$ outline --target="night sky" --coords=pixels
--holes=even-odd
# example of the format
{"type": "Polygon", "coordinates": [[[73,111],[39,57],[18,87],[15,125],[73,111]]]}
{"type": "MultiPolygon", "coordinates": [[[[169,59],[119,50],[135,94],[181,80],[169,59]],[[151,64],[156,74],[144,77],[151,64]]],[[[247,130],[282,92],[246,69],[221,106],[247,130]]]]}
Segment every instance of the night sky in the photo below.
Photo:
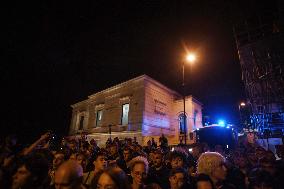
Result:
{"type": "Polygon", "coordinates": [[[186,51],[185,47],[198,53],[198,61],[193,65],[191,70],[186,69],[187,94],[192,94],[204,104],[203,115],[209,115],[213,120],[223,118],[232,123],[238,123],[238,104],[244,97],[244,92],[238,56],[234,39],[230,12],[231,4],[224,0],[208,1],[203,0],[195,1],[186,0],[172,1],[154,0],[108,1],[104,0],[88,1],[47,1],[42,1],[10,3],[6,10],[4,30],[4,48],[5,56],[1,63],[2,102],[1,115],[1,135],[12,133],[28,138],[32,138],[47,130],[52,129],[59,133],[67,133],[71,117],[71,109],[70,105],[84,99],[89,95],[140,75],[146,74],[172,89],[182,92],[181,84],[182,80],[182,59],[186,51]]]}

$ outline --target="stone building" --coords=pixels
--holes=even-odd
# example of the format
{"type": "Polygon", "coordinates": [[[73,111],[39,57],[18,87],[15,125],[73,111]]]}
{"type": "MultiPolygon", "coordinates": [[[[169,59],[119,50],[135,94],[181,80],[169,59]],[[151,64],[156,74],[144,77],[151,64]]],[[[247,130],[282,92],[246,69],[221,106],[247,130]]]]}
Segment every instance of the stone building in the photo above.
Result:
{"type": "MultiPolygon", "coordinates": [[[[72,105],[72,118],[69,132],[70,136],[79,136],[83,132],[88,133],[88,139],[95,139],[101,147],[109,137],[118,137],[122,139],[126,137],[136,137],[138,142],[143,145],[146,145],[147,141],[153,137],[157,142],[162,133],[168,138],[169,144],[173,145],[180,143],[180,133],[184,132],[183,115],[183,99],[181,95],[146,75],[142,75],[89,96],[86,100],[77,103],[72,105]]],[[[186,96],[185,100],[186,108],[186,123],[187,143],[192,143],[194,139],[192,131],[197,128],[202,127],[202,105],[198,100],[191,96],[186,96]]]]}

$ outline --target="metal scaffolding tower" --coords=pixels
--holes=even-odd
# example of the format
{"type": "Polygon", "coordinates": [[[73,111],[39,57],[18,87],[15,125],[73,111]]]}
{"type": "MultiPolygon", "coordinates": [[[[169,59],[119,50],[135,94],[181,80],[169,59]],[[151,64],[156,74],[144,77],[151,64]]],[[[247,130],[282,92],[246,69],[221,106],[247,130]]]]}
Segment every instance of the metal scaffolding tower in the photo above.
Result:
{"type": "Polygon", "coordinates": [[[234,31],[239,57],[242,73],[242,79],[244,83],[250,112],[250,123],[245,126],[249,129],[255,129],[262,135],[270,136],[278,133],[282,134],[284,130],[284,46],[283,33],[284,29],[283,18],[283,8],[278,1],[274,6],[268,5],[270,6],[254,7],[250,7],[251,12],[247,11],[245,16],[234,25],[234,31]]]}

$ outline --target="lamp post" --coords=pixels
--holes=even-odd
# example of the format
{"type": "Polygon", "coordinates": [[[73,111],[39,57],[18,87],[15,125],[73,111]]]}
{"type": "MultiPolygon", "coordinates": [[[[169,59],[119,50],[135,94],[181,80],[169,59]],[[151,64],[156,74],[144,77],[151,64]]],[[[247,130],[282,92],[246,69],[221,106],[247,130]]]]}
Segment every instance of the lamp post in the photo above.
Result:
{"type": "Polygon", "coordinates": [[[245,126],[243,122],[243,118],[241,110],[241,108],[243,108],[247,105],[243,102],[241,102],[238,107],[239,109],[240,119],[240,123],[243,128],[245,126]]]}
{"type": "Polygon", "coordinates": [[[184,134],[183,132],[184,136],[184,140],[186,146],[187,141],[187,137],[186,124],[185,103],[185,63],[187,62],[191,64],[192,63],[196,60],[196,56],[193,54],[188,54],[185,59],[184,61],[183,59],[182,68],[182,79],[183,95],[183,120],[184,134]]]}
{"type": "Polygon", "coordinates": [[[183,137],[184,136],[180,134],[179,139],[180,141],[180,145],[182,145],[183,137]]]}
{"type": "Polygon", "coordinates": [[[109,129],[109,138],[111,141],[111,131],[112,133],[111,129],[112,125],[110,124],[108,125],[109,129]]]}

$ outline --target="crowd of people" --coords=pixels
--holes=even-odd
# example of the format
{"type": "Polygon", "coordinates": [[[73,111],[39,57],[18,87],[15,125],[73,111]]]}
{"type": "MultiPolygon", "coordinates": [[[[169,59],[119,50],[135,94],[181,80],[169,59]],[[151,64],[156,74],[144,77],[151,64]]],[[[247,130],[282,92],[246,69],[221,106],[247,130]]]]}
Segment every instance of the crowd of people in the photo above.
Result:
{"type": "Polygon", "coordinates": [[[147,146],[142,146],[137,142],[136,138],[126,138],[122,141],[117,138],[107,140],[105,148],[100,148],[97,144],[95,140],[88,141],[85,136],[78,139],[71,139],[63,138],[58,145],[52,145],[53,135],[49,132],[44,134],[32,144],[23,148],[20,147],[15,136],[9,136],[1,141],[0,161],[1,165],[0,174],[0,189],[47,189],[51,188],[94,189],[143,189],[147,188],[160,189],[181,189],[185,188],[196,189],[276,189],[284,187],[284,146],[277,146],[277,154],[251,143],[245,143],[239,144],[233,149],[226,151],[224,146],[218,145],[212,149],[205,143],[197,143],[190,146],[181,145],[175,146],[169,146],[166,137],[162,135],[158,142],[153,139],[148,141],[147,146]]]}

